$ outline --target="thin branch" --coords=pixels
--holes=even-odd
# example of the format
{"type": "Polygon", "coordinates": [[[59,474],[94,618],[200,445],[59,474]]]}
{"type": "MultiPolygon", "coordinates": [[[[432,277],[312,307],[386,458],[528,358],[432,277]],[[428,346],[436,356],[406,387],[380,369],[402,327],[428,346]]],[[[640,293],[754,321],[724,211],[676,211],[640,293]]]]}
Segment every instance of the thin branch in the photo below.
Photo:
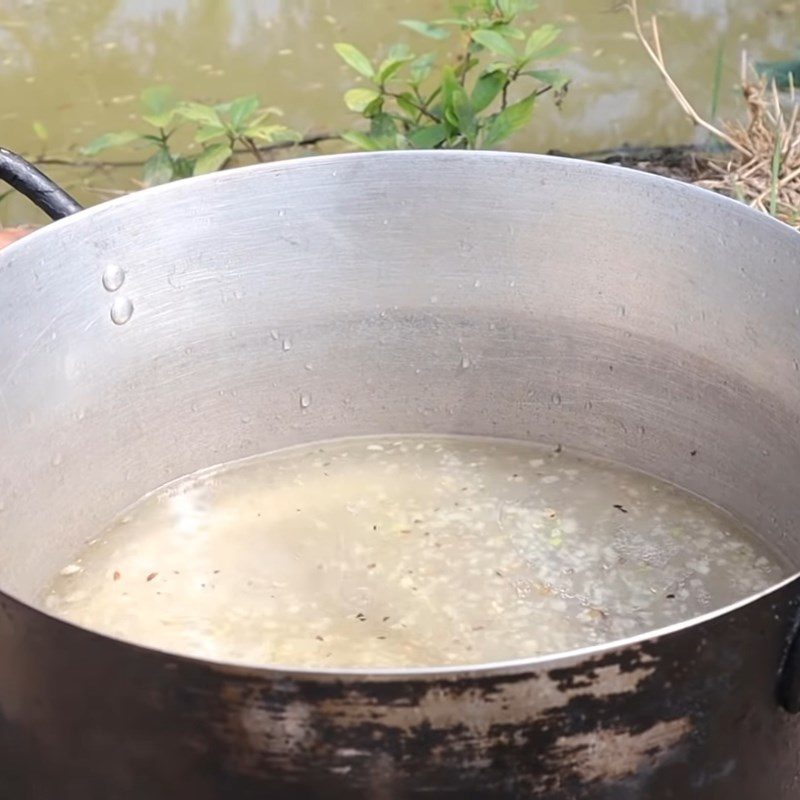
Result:
{"type": "MultiPolygon", "coordinates": [[[[418,103],[413,103],[406,98],[404,99],[408,102],[422,114],[437,123],[442,121],[434,115],[426,108],[418,103]]],[[[396,93],[385,91],[384,94],[389,97],[393,98],[396,100],[402,96],[396,93]]]]}
{"type": "MultiPolygon", "coordinates": [[[[140,167],[145,162],[141,160],[131,160],[109,161],[90,159],[69,159],[65,158],[41,156],[30,159],[32,163],[38,166],[62,166],[74,168],[99,169],[106,169],[140,167]]],[[[322,132],[314,134],[310,134],[296,141],[276,143],[257,147],[257,151],[261,155],[295,147],[307,147],[314,146],[323,142],[337,140],[341,137],[335,132],[322,132]]],[[[249,154],[254,155],[253,150],[247,146],[233,150],[236,155],[249,154]]]]}
{"type": "Polygon", "coordinates": [[[471,37],[468,32],[466,35],[466,44],[461,65],[459,82],[462,87],[464,87],[466,82],[467,70],[470,58],[470,51],[471,37]]]}
{"type": "Polygon", "coordinates": [[[243,140],[246,144],[248,149],[253,155],[257,162],[263,163],[264,159],[262,154],[259,150],[258,147],[252,138],[248,137],[244,137],[243,140]]]}
{"type": "Polygon", "coordinates": [[[322,132],[314,134],[310,134],[294,142],[286,143],[281,143],[263,146],[258,148],[262,152],[269,152],[277,150],[289,148],[295,146],[312,146],[327,141],[337,140],[341,138],[340,133],[335,132],[322,132]]]}
{"type": "Polygon", "coordinates": [[[503,111],[507,108],[508,100],[508,90],[511,84],[511,79],[507,72],[505,78],[505,82],[502,90],[501,105],[501,111],[503,111]]]}
{"type": "Polygon", "coordinates": [[[90,159],[72,159],[44,156],[36,158],[30,158],[23,153],[23,157],[27,158],[32,164],[39,166],[61,166],[77,168],[96,169],[115,168],[138,167],[142,166],[145,161],[139,160],[111,161],[106,161],[90,159]]]}

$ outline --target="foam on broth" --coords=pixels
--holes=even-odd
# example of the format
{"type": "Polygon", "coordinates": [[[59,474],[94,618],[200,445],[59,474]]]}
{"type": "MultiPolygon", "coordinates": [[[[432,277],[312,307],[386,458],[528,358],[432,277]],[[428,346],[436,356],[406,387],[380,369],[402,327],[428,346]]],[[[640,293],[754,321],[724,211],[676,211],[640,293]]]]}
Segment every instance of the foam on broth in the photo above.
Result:
{"type": "Polygon", "coordinates": [[[769,587],[786,573],[761,542],[723,513],[676,487],[616,465],[527,443],[462,437],[403,436],[330,441],[284,450],[208,470],[175,482],[141,500],[64,567],[45,591],[45,607],[78,624],[142,644],[209,658],[301,667],[430,667],[524,658],[606,642],[691,618],[769,587]]]}

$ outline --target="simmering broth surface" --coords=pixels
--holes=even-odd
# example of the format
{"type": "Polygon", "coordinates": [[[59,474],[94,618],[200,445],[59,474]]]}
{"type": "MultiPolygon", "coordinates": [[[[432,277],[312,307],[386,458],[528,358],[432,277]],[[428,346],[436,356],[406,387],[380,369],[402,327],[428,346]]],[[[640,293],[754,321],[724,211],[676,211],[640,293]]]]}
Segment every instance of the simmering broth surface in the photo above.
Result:
{"type": "Polygon", "coordinates": [[[197,473],[143,498],[56,575],[44,596],[45,607],[73,622],[143,644],[205,657],[301,667],[404,667],[478,663],[535,656],[609,641],[691,618],[766,588],[783,576],[782,568],[756,538],[721,512],[680,489],[617,465],[525,443],[472,438],[404,436],[330,441],[281,451],[197,473]]]}

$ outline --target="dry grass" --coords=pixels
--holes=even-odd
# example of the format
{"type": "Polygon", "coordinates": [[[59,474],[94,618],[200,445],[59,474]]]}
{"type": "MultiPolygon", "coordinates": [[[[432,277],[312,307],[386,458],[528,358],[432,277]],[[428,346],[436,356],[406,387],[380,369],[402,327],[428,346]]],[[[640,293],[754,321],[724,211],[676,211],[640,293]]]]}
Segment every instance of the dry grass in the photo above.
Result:
{"type": "Polygon", "coordinates": [[[800,106],[796,102],[794,86],[790,87],[788,100],[783,101],[774,83],[769,84],[749,67],[747,59],[743,56],[742,77],[742,95],[747,121],[726,122],[719,128],[700,116],[671,77],[664,59],[656,16],[650,19],[650,37],[646,34],[639,15],[638,0],[630,0],[627,7],[632,16],[637,37],[664,79],[666,84],[686,115],[697,125],[703,128],[729,148],[724,156],[712,154],[698,164],[697,184],[735,197],[800,229],[800,106]]]}

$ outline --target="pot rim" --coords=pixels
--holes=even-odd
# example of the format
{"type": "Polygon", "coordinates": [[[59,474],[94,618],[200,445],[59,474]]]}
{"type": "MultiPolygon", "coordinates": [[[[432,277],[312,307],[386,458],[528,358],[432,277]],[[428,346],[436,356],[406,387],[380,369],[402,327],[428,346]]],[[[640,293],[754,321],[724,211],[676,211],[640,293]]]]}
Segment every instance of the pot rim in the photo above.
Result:
{"type": "MultiPolygon", "coordinates": [[[[432,667],[392,668],[312,668],[199,657],[136,643],[67,621],[0,588],[0,601],[7,599],[47,620],[108,642],[189,665],[242,676],[266,678],[293,678],[305,681],[330,682],[345,680],[351,682],[375,681],[379,682],[474,678],[548,670],[596,658],[614,651],[626,650],[669,636],[675,635],[732,614],[749,605],[763,601],[794,583],[800,587],[799,570],[764,590],[704,614],[639,634],[596,645],[532,657],[493,662],[432,667]]],[[[124,214],[129,205],[145,203],[156,193],[194,193],[205,184],[212,186],[250,179],[261,174],[276,175],[303,169],[325,169],[345,161],[394,161],[402,159],[425,162],[468,161],[487,164],[526,161],[560,165],[568,172],[597,172],[604,177],[653,186],[655,190],[673,192],[751,219],[762,226],[773,225],[776,234],[796,236],[800,253],[800,234],[787,224],[748,207],[735,200],[699,187],[661,176],[613,165],[556,156],[500,151],[429,151],[412,150],[325,155],[247,166],[190,178],[146,189],[94,205],[42,227],[0,251],[0,276],[13,257],[23,256],[27,242],[71,224],[73,220],[113,213],[124,214]]]]}
{"type": "Polygon", "coordinates": [[[89,216],[124,210],[130,204],[140,204],[159,193],[177,193],[192,194],[204,184],[218,185],[244,180],[260,173],[275,174],[307,168],[320,169],[346,161],[393,161],[402,159],[428,161],[474,161],[483,163],[525,161],[560,165],[568,171],[593,172],[629,182],[652,185],[658,189],[674,191],[704,202],[714,204],[753,219],[759,219],[761,225],[773,225],[777,231],[800,237],[800,232],[783,222],[729,197],[695,185],[651,173],[615,165],[568,157],[510,151],[403,150],[391,151],[342,153],[255,164],[183,179],[169,183],[143,189],[84,208],[80,211],[47,224],[0,250],[0,271],[7,253],[14,255],[26,243],[52,229],[59,229],[76,219],[85,219],[89,216]]]}

